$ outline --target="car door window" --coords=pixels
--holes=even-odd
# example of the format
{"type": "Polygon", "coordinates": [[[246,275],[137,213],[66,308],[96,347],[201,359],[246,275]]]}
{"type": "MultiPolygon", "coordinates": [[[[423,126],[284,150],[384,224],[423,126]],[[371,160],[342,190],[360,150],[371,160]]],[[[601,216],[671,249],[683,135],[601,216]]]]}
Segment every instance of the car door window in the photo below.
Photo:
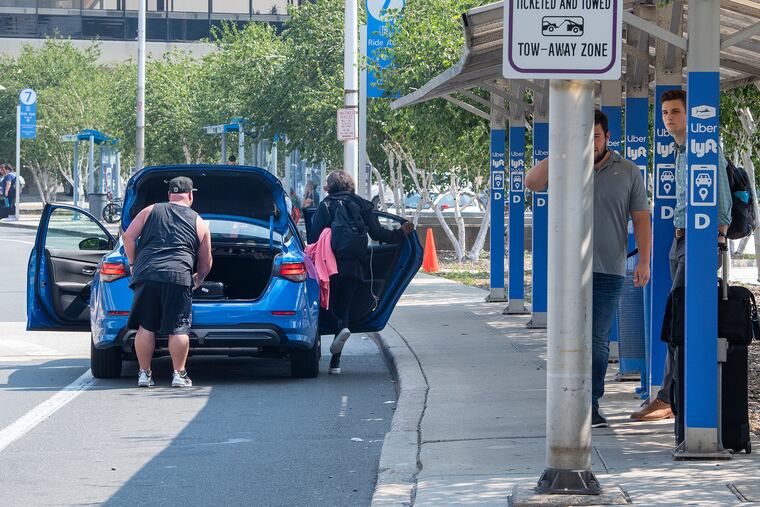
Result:
{"type": "Polygon", "coordinates": [[[44,266],[41,275],[44,280],[44,290],[49,294],[49,298],[42,298],[52,303],[50,311],[60,322],[74,322],[87,323],[89,319],[89,299],[91,282],[103,255],[114,247],[114,241],[98,222],[86,213],[67,207],[59,207],[52,210],[48,219],[44,242],[43,255],[44,266]]]}
{"type": "Polygon", "coordinates": [[[50,215],[45,242],[45,249],[72,251],[102,251],[111,249],[113,246],[111,237],[107,234],[97,222],[84,213],[69,208],[56,208],[50,215]]]}

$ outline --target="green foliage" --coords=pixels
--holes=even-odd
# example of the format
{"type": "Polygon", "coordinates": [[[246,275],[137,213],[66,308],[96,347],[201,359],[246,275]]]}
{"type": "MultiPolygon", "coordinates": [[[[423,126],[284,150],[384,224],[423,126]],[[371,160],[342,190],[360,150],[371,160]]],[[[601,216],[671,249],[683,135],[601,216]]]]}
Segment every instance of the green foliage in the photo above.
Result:
{"type": "MultiPolygon", "coordinates": [[[[471,182],[488,172],[489,146],[489,127],[488,122],[446,101],[440,99],[394,111],[387,111],[387,104],[379,101],[370,111],[372,133],[377,137],[384,135],[396,140],[410,151],[420,167],[438,174],[438,180],[443,182],[447,173],[455,170],[462,179],[471,182]]],[[[394,30],[391,36],[392,45],[380,55],[394,60],[394,65],[382,73],[383,85],[389,96],[406,94],[420,87],[441,72],[455,64],[460,58],[464,42],[461,24],[461,13],[469,9],[489,2],[484,0],[408,0],[403,12],[395,14],[394,30]]]]}
{"type": "Polygon", "coordinates": [[[271,87],[267,91],[267,104],[262,104],[261,110],[269,121],[269,133],[286,134],[289,140],[288,151],[298,147],[303,156],[326,161],[329,168],[342,166],[342,145],[336,137],[337,122],[336,111],[343,105],[343,44],[344,4],[342,0],[318,0],[288,11],[293,16],[286,24],[282,34],[283,58],[271,82],[271,87]]]}

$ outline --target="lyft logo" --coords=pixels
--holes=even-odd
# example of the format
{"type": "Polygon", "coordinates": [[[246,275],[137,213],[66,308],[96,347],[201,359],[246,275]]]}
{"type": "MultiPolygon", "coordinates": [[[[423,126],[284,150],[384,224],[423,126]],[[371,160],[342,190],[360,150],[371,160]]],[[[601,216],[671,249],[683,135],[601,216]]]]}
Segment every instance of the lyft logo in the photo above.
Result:
{"type": "Polygon", "coordinates": [[[518,160],[510,160],[510,167],[514,169],[518,169],[523,168],[525,164],[524,160],[520,159],[518,160]]]}
{"type": "Polygon", "coordinates": [[[632,161],[636,160],[640,157],[646,157],[647,153],[646,147],[642,146],[635,148],[628,146],[626,149],[626,158],[632,161]]]}
{"type": "Polygon", "coordinates": [[[701,158],[710,153],[718,153],[718,146],[716,141],[712,139],[708,139],[707,141],[703,142],[698,142],[695,140],[691,140],[691,153],[695,154],[697,158],[701,158]]]}
{"type": "Polygon", "coordinates": [[[497,158],[499,159],[494,158],[496,159],[492,159],[492,168],[495,169],[504,168],[505,166],[505,162],[503,158],[497,158]]]}
{"type": "Polygon", "coordinates": [[[656,145],[656,150],[657,154],[664,158],[670,157],[671,155],[675,153],[676,149],[674,141],[668,144],[661,143],[657,142],[656,145]]]}

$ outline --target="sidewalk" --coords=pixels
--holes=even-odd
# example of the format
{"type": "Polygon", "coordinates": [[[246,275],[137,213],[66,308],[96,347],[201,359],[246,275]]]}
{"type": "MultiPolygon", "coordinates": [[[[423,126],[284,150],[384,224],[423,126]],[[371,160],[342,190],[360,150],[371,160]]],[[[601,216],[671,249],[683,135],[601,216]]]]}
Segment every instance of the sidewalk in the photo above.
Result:
{"type": "MultiPolygon", "coordinates": [[[[524,327],[530,316],[502,316],[504,304],[484,303],[485,291],[420,273],[397,305],[389,326],[381,334],[380,340],[398,375],[400,395],[392,430],[385,439],[373,505],[507,505],[513,485],[535,484],[545,466],[546,330],[530,330],[524,327]]],[[[610,365],[606,393],[600,406],[610,421],[610,428],[592,429],[592,467],[603,487],[620,486],[635,505],[737,505],[747,501],[760,501],[760,456],[739,454],[727,462],[675,462],[671,455],[673,440],[673,420],[650,423],[632,423],[627,416],[642,403],[633,390],[639,384],[614,382],[615,365],[610,365]]]]}

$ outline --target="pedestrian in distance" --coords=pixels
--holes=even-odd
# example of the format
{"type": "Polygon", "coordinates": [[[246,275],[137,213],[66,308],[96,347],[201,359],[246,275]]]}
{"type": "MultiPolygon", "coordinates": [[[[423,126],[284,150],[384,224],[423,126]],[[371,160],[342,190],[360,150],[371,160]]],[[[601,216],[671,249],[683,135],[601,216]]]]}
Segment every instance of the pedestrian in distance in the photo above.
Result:
{"type": "Polygon", "coordinates": [[[18,190],[18,178],[13,168],[10,164],[4,164],[4,176],[0,181],[0,189],[7,205],[8,216],[2,220],[10,222],[17,220],[16,215],[16,193],[18,190]]]}
{"type": "Polygon", "coordinates": [[[191,207],[193,203],[193,183],[190,178],[179,176],[169,182],[168,202],[154,204],[145,208],[136,216],[123,236],[124,245],[131,272],[130,286],[135,292],[128,322],[128,329],[136,329],[135,348],[139,364],[138,387],[149,387],[153,385],[151,363],[155,347],[155,334],[169,335],[168,344],[173,366],[172,387],[191,387],[192,383],[185,366],[189,350],[189,336],[192,320],[192,290],[200,286],[211,269],[212,263],[210,232],[206,223],[191,207]],[[197,273],[192,271],[197,260],[197,273]]]}
{"type": "Polygon", "coordinates": [[[307,181],[305,189],[303,204],[304,208],[314,207],[318,206],[319,202],[319,195],[315,188],[315,184],[311,181],[307,181]]]}
{"type": "MultiPolygon", "coordinates": [[[[413,232],[415,226],[409,222],[405,222],[400,229],[394,230],[387,229],[381,226],[376,215],[372,213],[374,205],[356,194],[354,181],[349,174],[343,171],[334,171],[328,175],[326,184],[324,188],[328,195],[319,205],[315,213],[309,236],[309,243],[315,243],[325,228],[331,228],[332,235],[331,246],[336,258],[338,273],[330,277],[330,313],[337,325],[338,331],[330,347],[331,359],[328,374],[340,374],[340,368],[342,350],[351,333],[349,325],[352,303],[356,292],[364,276],[363,257],[367,250],[367,234],[374,240],[384,243],[401,243],[406,236],[413,232]]],[[[376,302],[378,297],[372,294],[376,302]]]]}
{"type": "Polygon", "coordinates": [[[228,157],[227,164],[228,165],[237,165],[237,160],[235,155],[231,155],[228,157]]]}
{"type": "MultiPolygon", "coordinates": [[[[687,133],[686,92],[682,90],[668,90],[661,95],[661,112],[665,128],[674,139],[676,146],[675,178],[676,192],[676,204],[673,218],[674,236],[669,255],[670,271],[672,282],[671,290],[685,286],[685,242],[688,168],[687,161],[687,133]]],[[[666,357],[663,383],[654,400],[640,410],[631,414],[630,419],[637,421],[654,421],[674,417],[671,405],[671,392],[673,385],[673,374],[676,368],[673,348],[669,347],[666,357]]],[[[718,218],[719,222],[717,243],[719,247],[725,247],[728,228],[731,222],[731,193],[726,169],[727,163],[722,151],[718,148],[719,167],[717,171],[717,188],[718,218]]]]}
{"type": "Polygon", "coordinates": [[[5,164],[0,164],[0,220],[8,217],[10,208],[10,204],[8,199],[5,195],[5,186],[3,183],[7,172],[5,164]]]}
{"type": "MultiPolygon", "coordinates": [[[[593,137],[594,167],[593,244],[592,359],[592,427],[605,427],[609,424],[599,409],[599,401],[604,393],[604,383],[609,356],[609,336],[625,280],[627,255],[628,219],[632,218],[635,238],[639,252],[639,258],[633,274],[634,286],[642,287],[648,283],[650,276],[651,222],[648,200],[644,183],[638,168],[635,164],[621,157],[619,153],[608,149],[609,133],[607,116],[599,110],[595,110],[593,137]]],[[[543,191],[548,185],[549,158],[546,158],[531,169],[526,176],[525,185],[533,191],[543,191]]]]}

